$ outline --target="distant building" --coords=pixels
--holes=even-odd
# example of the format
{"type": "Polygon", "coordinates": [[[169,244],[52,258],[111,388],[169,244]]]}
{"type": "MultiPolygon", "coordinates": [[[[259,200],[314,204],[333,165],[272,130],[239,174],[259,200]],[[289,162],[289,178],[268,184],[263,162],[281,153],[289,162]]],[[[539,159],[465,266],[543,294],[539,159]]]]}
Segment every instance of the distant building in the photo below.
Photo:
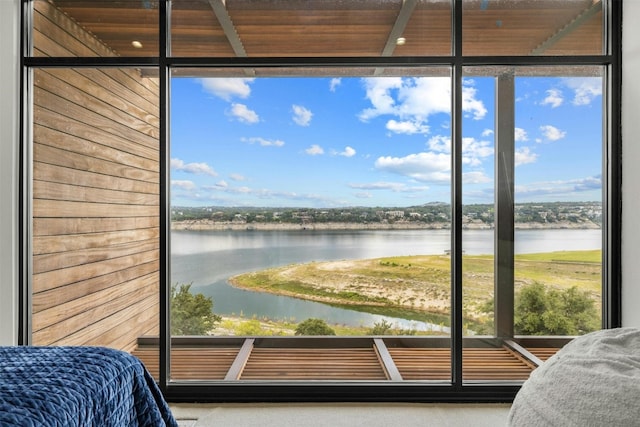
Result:
{"type": "Polygon", "coordinates": [[[398,211],[386,211],[385,213],[388,218],[404,218],[405,212],[400,210],[396,210],[398,211]]]}

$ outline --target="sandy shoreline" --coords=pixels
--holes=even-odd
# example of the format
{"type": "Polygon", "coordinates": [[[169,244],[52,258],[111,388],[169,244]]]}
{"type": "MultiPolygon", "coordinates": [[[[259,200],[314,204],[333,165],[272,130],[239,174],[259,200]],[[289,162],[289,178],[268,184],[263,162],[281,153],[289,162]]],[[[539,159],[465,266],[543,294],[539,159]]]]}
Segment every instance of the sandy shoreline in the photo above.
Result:
{"type": "Polygon", "coordinates": [[[235,287],[256,292],[263,292],[329,304],[377,307],[392,309],[402,309],[417,313],[440,315],[447,314],[450,308],[448,264],[449,257],[441,255],[402,257],[397,260],[411,261],[412,265],[383,264],[379,258],[368,259],[314,262],[277,267],[256,272],[243,273],[229,278],[229,283],[235,287]],[[297,291],[280,287],[280,283],[299,283],[302,287],[297,291]],[[266,275],[257,281],[258,276],[266,275]]]}

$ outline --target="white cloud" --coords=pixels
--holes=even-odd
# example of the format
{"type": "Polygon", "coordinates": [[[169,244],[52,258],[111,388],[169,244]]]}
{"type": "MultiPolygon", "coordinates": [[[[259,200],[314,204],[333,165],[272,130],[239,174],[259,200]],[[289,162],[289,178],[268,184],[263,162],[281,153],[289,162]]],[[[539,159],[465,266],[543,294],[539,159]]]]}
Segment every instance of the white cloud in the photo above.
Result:
{"type": "MultiPolygon", "coordinates": [[[[331,204],[326,198],[318,195],[309,193],[305,194],[301,194],[294,192],[290,192],[276,191],[264,188],[258,189],[245,186],[235,187],[228,185],[225,181],[221,181],[213,186],[206,186],[202,189],[217,193],[224,193],[234,195],[241,195],[247,201],[246,197],[251,196],[266,200],[278,200],[280,199],[313,202],[321,202],[322,207],[325,207],[331,204]]],[[[230,203],[237,204],[239,201],[231,201],[230,199],[225,201],[230,203]]],[[[212,200],[219,200],[221,199],[211,197],[212,200]]]]}
{"type": "Polygon", "coordinates": [[[171,169],[188,173],[197,174],[201,174],[213,176],[217,176],[219,174],[213,170],[210,166],[205,163],[186,163],[182,160],[177,158],[172,158],[170,162],[171,169]]]}
{"type": "Polygon", "coordinates": [[[491,182],[491,178],[485,175],[485,173],[480,171],[475,171],[471,172],[466,172],[462,174],[463,182],[465,184],[482,184],[486,183],[491,182]]]}
{"type": "Polygon", "coordinates": [[[548,196],[555,195],[561,197],[565,197],[565,195],[575,195],[575,193],[591,191],[600,191],[602,188],[602,181],[601,176],[593,176],[591,177],[581,178],[570,180],[564,180],[540,182],[526,185],[516,185],[515,190],[518,197],[548,196]]]}
{"type": "Polygon", "coordinates": [[[515,165],[516,167],[520,165],[536,162],[538,155],[530,151],[529,147],[522,147],[517,149],[516,149],[514,154],[515,160],[515,165]]]}
{"type": "Polygon", "coordinates": [[[400,89],[398,95],[398,99],[400,103],[398,111],[400,117],[413,117],[418,120],[426,120],[429,115],[440,113],[450,114],[451,107],[450,86],[450,79],[439,77],[421,77],[413,79],[403,79],[404,84],[400,89]]]}
{"type": "Polygon", "coordinates": [[[566,136],[566,132],[559,129],[551,125],[544,125],[540,127],[540,130],[547,141],[556,141],[561,139],[566,136]]]}
{"type": "MultiPolygon", "coordinates": [[[[361,111],[358,118],[364,122],[377,117],[385,115],[395,116],[398,120],[391,120],[386,124],[389,130],[402,133],[427,133],[429,129],[426,124],[429,116],[436,114],[451,114],[451,80],[447,77],[423,77],[413,78],[386,77],[382,78],[363,78],[367,99],[371,102],[371,107],[361,111]]],[[[487,111],[482,101],[476,98],[478,91],[467,82],[463,89],[463,111],[468,114],[474,119],[481,119],[486,115],[487,111]]]]}
{"type": "Polygon", "coordinates": [[[324,150],[323,148],[316,144],[315,144],[305,150],[305,152],[306,154],[315,156],[316,155],[320,155],[324,154],[324,150]]]}
{"type": "Polygon", "coordinates": [[[253,137],[249,138],[241,138],[241,142],[246,142],[252,144],[258,144],[262,146],[270,146],[281,147],[285,145],[284,141],[280,140],[271,140],[259,137],[253,137]]]}
{"type": "Polygon", "coordinates": [[[259,122],[259,118],[258,114],[254,111],[249,109],[246,105],[238,103],[233,103],[231,107],[230,115],[238,119],[238,121],[251,124],[259,122]]]}
{"type": "Polygon", "coordinates": [[[462,137],[462,149],[463,163],[465,161],[472,165],[479,165],[482,159],[493,155],[494,151],[493,144],[488,141],[476,140],[475,138],[467,137],[462,137]]]}
{"type": "Polygon", "coordinates": [[[481,136],[486,137],[490,136],[494,134],[494,131],[491,129],[486,129],[482,132],[481,136]]]}
{"type": "MultiPolygon", "coordinates": [[[[470,137],[464,137],[462,140],[462,160],[464,164],[472,166],[479,166],[484,158],[492,156],[494,152],[493,144],[489,141],[480,140],[470,137]]],[[[451,153],[451,141],[449,136],[438,135],[429,139],[427,144],[430,149],[435,152],[449,154],[451,153]]]]}
{"type": "Polygon", "coordinates": [[[521,142],[528,141],[528,135],[525,129],[515,127],[514,131],[514,137],[516,142],[521,142]]]}
{"type": "Polygon", "coordinates": [[[398,77],[388,77],[383,78],[367,78],[363,79],[366,92],[366,97],[371,103],[373,107],[363,110],[359,116],[362,121],[366,121],[377,116],[388,114],[397,114],[397,108],[391,92],[399,90],[403,84],[402,78],[398,77]]]}
{"type": "Polygon", "coordinates": [[[408,186],[400,191],[404,193],[418,193],[428,191],[430,187],[425,185],[421,186],[408,186]]]}
{"type": "Polygon", "coordinates": [[[353,194],[354,196],[354,197],[362,199],[369,199],[373,197],[373,196],[371,193],[367,192],[358,192],[353,194]]]}
{"type": "Polygon", "coordinates": [[[234,181],[245,181],[246,179],[246,177],[240,174],[234,173],[232,174],[230,174],[229,177],[231,179],[234,181]]]}
{"type": "Polygon", "coordinates": [[[567,78],[563,80],[566,86],[574,91],[574,96],[572,103],[577,106],[588,105],[597,97],[602,95],[602,79],[599,77],[578,77],[576,78],[567,78]]]}
{"type": "Polygon", "coordinates": [[[403,157],[393,157],[389,156],[379,157],[374,164],[377,169],[409,177],[421,182],[429,182],[444,183],[450,181],[450,164],[451,160],[449,154],[426,152],[422,152],[417,154],[413,154],[403,157]]]}
{"type": "Polygon", "coordinates": [[[344,150],[338,154],[345,157],[352,157],[356,154],[356,150],[349,146],[346,146],[344,150]]]}
{"type": "Polygon", "coordinates": [[[371,190],[384,190],[399,191],[404,188],[405,188],[406,184],[394,182],[376,182],[372,183],[361,183],[363,184],[355,183],[350,183],[349,187],[356,189],[371,190]]]}
{"type": "Polygon", "coordinates": [[[487,110],[482,101],[476,98],[477,90],[476,88],[469,86],[463,86],[462,91],[462,107],[463,113],[467,113],[471,115],[474,120],[480,120],[484,118],[487,114],[487,110]]]}
{"type": "Polygon", "coordinates": [[[233,97],[246,98],[250,95],[251,91],[249,84],[256,80],[252,78],[203,78],[199,80],[205,91],[229,102],[233,97]]]}
{"type": "Polygon", "coordinates": [[[225,187],[226,190],[234,193],[243,194],[249,194],[253,193],[254,189],[253,191],[250,187],[244,186],[242,186],[240,187],[233,188],[229,187],[225,187]]]}
{"type": "Polygon", "coordinates": [[[430,138],[427,143],[428,147],[432,150],[438,152],[447,153],[451,153],[451,141],[450,137],[442,135],[437,135],[430,138]]]}
{"type": "Polygon", "coordinates": [[[369,190],[387,190],[395,192],[409,193],[413,193],[426,191],[430,188],[427,186],[409,186],[405,183],[391,182],[386,182],[382,182],[366,183],[355,184],[357,183],[350,183],[349,187],[356,189],[369,190]]]}
{"type": "Polygon", "coordinates": [[[311,111],[306,108],[302,106],[296,105],[292,105],[293,115],[294,113],[293,119],[295,123],[301,126],[309,126],[311,120],[313,115],[311,111]]]}
{"type": "Polygon", "coordinates": [[[563,104],[564,99],[562,95],[562,91],[555,89],[550,89],[546,91],[547,96],[545,98],[541,103],[541,105],[548,105],[554,108],[556,108],[563,104]]]}
{"type": "Polygon", "coordinates": [[[195,184],[192,181],[188,180],[171,180],[171,186],[173,187],[180,188],[186,190],[191,190],[196,188],[195,184]]]}
{"type": "Polygon", "coordinates": [[[429,133],[429,126],[417,121],[401,121],[399,122],[393,119],[392,119],[387,122],[386,128],[392,132],[400,134],[425,134],[429,133]]]}
{"type": "Polygon", "coordinates": [[[411,78],[404,79],[397,77],[386,77],[384,78],[367,78],[363,80],[365,85],[366,97],[371,103],[372,107],[362,111],[359,116],[361,120],[365,121],[383,115],[392,115],[404,119],[411,118],[412,120],[425,121],[429,115],[439,113],[450,113],[451,106],[450,97],[450,79],[433,77],[411,78]]]}
{"type": "Polygon", "coordinates": [[[339,78],[332,78],[330,81],[330,90],[331,92],[335,92],[337,88],[341,83],[341,79],[339,78]]]}

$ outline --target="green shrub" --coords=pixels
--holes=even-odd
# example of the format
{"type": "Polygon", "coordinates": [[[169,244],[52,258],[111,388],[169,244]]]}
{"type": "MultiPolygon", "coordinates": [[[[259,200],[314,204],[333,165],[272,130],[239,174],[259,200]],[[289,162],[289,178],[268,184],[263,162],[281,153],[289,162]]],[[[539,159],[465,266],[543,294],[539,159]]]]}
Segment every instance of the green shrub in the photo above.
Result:
{"type": "Polygon", "coordinates": [[[516,296],[515,307],[515,330],[516,334],[535,335],[579,335],[599,329],[600,319],[594,302],[586,292],[581,291],[575,287],[564,290],[559,290],[545,287],[542,283],[536,283],[523,287],[516,296]]]}
{"type": "Polygon", "coordinates": [[[171,330],[171,335],[205,335],[209,334],[211,330],[215,328],[216,324],[221,321],[221,316],[217,315],[213,313],[213,299],[200,293],[193,295],[190,290],[191,284],[182,284],[179,286],[174,284],[171,288],[170,312],[171,330]]]}
{"type": "Polygon", "coordinates": [[[253,319],[250,320],[244,321],[237,325],[235,329],[235,334],[241,336],[249,336],[272,335],[264,330],[259,320],[253,319]]]}
{"type": "Polygon", "coordinates": [[[330,327],[327,324],[324,320],[316,318],[310,318],[298,324],[295,330],[295,335],[336,335],[335,331],[330,327]]]}
{"type": "Polygon", "coordinates": [[[384,319],[380,320],[382,321],[376,322],[375,322],[373,327],[370,331],[370,335],[388,335],[391,329],[392,325],[384,319]]]}

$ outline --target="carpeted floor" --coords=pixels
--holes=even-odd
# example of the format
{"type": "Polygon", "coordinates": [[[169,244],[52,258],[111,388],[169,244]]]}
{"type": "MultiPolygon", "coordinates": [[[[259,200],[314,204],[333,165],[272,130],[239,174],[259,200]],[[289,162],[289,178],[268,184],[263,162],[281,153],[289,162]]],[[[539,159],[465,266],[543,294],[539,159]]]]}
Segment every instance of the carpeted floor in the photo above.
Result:
{"type": "Polygon", "coordinates": [[[506,404],[285,404],[172,404],[171,408],[181,427],[207,427],[211,426],[234,427],[355,427],[359,426],[376,427],[494,427],[505,426],[510,406],[506,404]]]}

